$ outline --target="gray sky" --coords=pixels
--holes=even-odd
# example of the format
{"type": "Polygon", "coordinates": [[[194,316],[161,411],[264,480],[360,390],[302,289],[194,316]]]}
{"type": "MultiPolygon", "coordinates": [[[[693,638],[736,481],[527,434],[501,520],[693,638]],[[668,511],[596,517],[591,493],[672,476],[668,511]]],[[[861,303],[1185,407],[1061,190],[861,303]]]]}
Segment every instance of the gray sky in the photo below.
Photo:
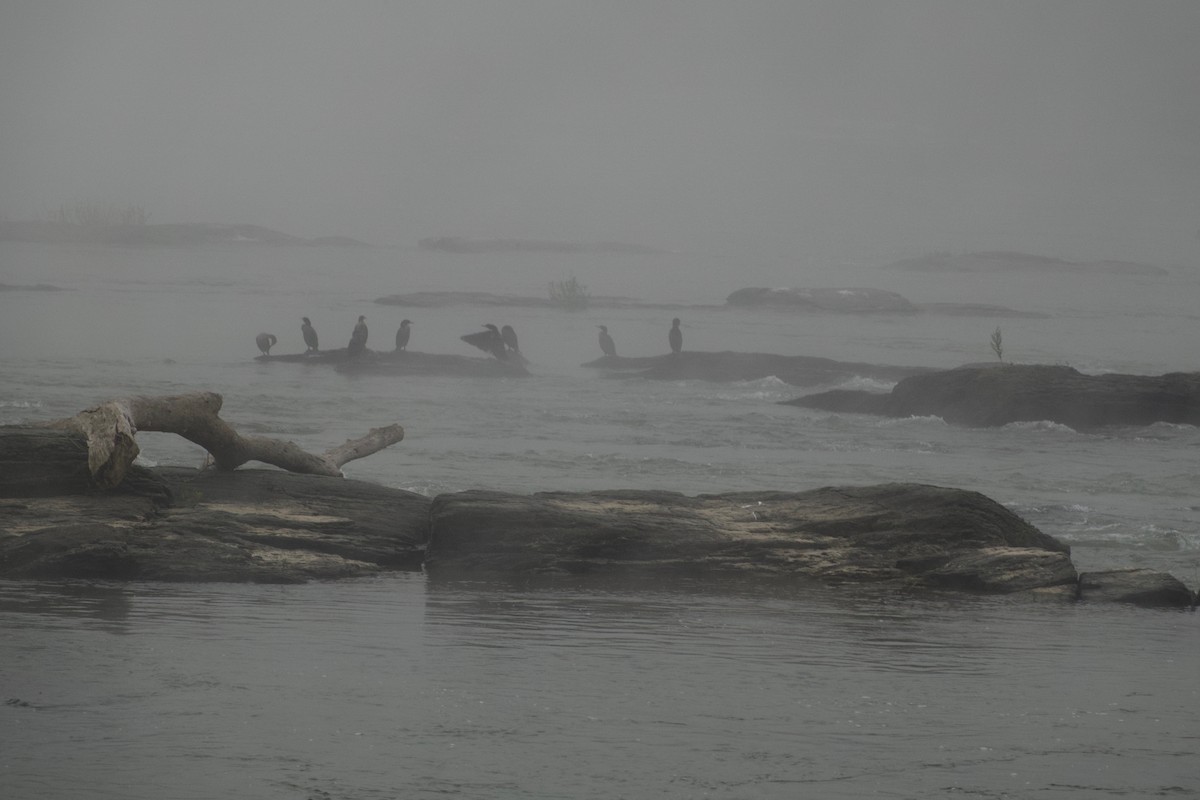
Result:
{"type": "Polygon", "coordinates": [[[1084,257],[1134,258],[1151,251],[1185,260],[1200,256],[1200,2],[1153,0],[1022,2],[955,0],[786,0],[779,2],[574,2],[554,0],[392,2],[96,0],[0,0],[0,214],[23,219],[70,200],[139,204],[158,222],[247,222],[305,236],[344,234],[379,243],[409,244],[430,235],[627,241],[678,249],[750,249],[785,256],[812,248],[830,254],[892,247],[1045,250],[1058,243],[1084,257]]]}

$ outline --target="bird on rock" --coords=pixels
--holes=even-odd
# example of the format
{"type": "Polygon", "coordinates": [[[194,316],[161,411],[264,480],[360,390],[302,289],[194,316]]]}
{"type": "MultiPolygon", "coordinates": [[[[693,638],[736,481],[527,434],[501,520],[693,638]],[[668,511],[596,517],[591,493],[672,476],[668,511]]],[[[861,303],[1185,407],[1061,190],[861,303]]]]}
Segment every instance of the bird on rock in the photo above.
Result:
{"type": "Polygon", "coordinates": [[[368,330],[365,320],[365,316],[360,315],[354,328],[352,334],[348,347],[348,355],[352,356],[356,356],[365,352],[368,335],[368,330]]]}
{"type": "Polygon", "coordinates": [[[608,332],[607,326],[603,325],[599,325],[600,332],[598,337],[600,346],[605,357],[611,358],[616,356],[615,342],[608,332]]]}
{"type": "Polygon", "coordinates": [[[302,317],[303,323],[301,330],[307,348],[306,353],[313,353],[318,352],[318,337],[314,327],[308,317],[302,317]]]}
{"type": "Polygon", "coordinates": [[[269,355],[270,348],[277,343],[277,337],[268,333],[259,333],[256,338],[256,343],[263,355],[269,355]]]}
{"type": "Polygon", "coordinates": [[[405,319],[401,321],[395,337],[395,349],[398,351],[405,351],[411,335],[411,320],[405,319]]]}
{"type": "Polygon", "coordinates": [[[484,324],[485,330],[461,336],[461,339],[471,345],[489,353],[500,360],[507,360],[508,354],[504,338],[495,324],[484,324]]]}
{"type": "Polygon", "coordinates": [[[517,335],[511,325],[504,325],[501,330],[501,336],[508,350],[516,353],[520,352],[517,335]]]}

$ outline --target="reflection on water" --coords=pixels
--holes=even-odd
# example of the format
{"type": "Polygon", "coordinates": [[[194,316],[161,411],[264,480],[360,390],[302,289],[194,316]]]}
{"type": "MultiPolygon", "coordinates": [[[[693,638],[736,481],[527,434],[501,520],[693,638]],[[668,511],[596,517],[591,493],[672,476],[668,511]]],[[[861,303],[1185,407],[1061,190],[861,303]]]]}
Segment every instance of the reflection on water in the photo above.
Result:
{"type": "Polygon", "coordinates": [[[191,798],[580,797],[1030,797],[1165,796],[1200,789],[1192,712],[1197,700],[1193,669],[1200,652],[1194,614],[966,597],[920,598],[812,586],[586,581],[511,584],[429,581],[418,575],[303,586],[109,586],[1,584],[0,775],[9,797],[191,798]]]}

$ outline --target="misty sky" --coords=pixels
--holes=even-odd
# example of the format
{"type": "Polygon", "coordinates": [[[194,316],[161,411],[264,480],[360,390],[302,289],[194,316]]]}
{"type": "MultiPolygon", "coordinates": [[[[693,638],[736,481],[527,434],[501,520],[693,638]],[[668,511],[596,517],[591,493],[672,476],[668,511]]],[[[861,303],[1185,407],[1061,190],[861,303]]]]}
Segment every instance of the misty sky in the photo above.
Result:
{"type": "Polygon", "coordinates": [[[782,256],[813,249],[832,254],[885,247],[1046,250],[1066,242],[1062,256],[1131,258],[1153,253],[1195,263],[1200,249],[1200,1],[786,0],[779,2],[573,2],[554,0],[392,2],[95,0],[0,0],[0,214],[21,220],[76,199],[139,205],[157,222],[246,222],[305,236],[344,234],[377,243],[409,244],[436,235],[626,241],[678,249],[749,249],[782,256]]]}

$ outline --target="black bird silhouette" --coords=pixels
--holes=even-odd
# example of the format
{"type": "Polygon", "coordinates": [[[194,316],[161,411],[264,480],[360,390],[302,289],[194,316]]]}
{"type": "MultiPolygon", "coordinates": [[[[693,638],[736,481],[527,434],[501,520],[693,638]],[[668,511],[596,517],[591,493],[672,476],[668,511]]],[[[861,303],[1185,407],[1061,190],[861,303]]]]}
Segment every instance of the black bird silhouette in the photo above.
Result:
{"type": "Polygon", "coordinates": [[[607,326],[603,325],[599,325],[600,332],[598,337],[600,346],[603,352],[606,357],[616,357],[616,350],[614,341],[608,332],[607,326]]]}
{"type": "Polygon", "coordinates": [[[471,345],[489,353],[500,360],[507,360],[508,353],[505,341],[499,329],[493,324],[484,324],[485,330],[461,336],[461,339],[471,345]]]}
{"type": "Polygon", "coordinates": [[[350,356],[356,356],[361,354],[365,351],[368,334],[368,329],[365,323],[365,316],[360,315],[354,329],[347,349],[350,356]]]}
{"type": "Polygon", "coordinates": [[[410,326],[413,325],[409,319],[404,319],[400,324],[396,334],[395,341],[396,351],[405,351],[410,338],[411,332],[410,326]]]}
{"type": "Polygon", "coordinates": [[[303,320],[302,331],[303,338],[307,348],[306,353],[318,352],[318,336],[308,317],[302,317],[303,320]]]}
{"type": "Polygon", "coordinates": [[[256,343],[261,352],[265,355],[269,355],[270,348],[277,343],[277,337],[268,333],[259,333],[256,338],[256,343]]]}
{"type": "Polygon", "coordinates": [[[672,327],[669,333],[669,342],[671,349],[674,354],[680,353],[682,348],[682,332],[680,328],[681,322],[679,318],[674,318],[672,322],[672,327]]]}
{"type": "Polygon", "coordinates": [[[501,330],[501,335],[503,340],[509,351],[520,353],[517,336],[514,329],[509,325],[504,325],[501,330]]]}

